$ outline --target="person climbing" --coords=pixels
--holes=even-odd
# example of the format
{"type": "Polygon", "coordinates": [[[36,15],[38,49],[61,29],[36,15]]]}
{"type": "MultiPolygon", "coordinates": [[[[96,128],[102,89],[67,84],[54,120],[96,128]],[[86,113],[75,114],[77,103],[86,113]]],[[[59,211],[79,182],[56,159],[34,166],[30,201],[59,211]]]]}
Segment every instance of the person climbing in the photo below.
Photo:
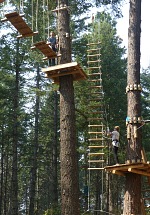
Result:
{"type": "Polygon", "coordinates": [[[113,148],[114,158],[117,166],[119,163],[118,155],[119,141],[120,134],[119,131],[120,130],[119,126],[115,126],[114,129],[110,134],[112,139],[112,144],[113,148]]]}
{"type": "MultiPolygon", "coordinates": [[[[50,33],[50,37],[48,38],[48,42],[49,42],[51,47],[54,52],[57,52],[57,40],[54,32],[52,30],[50,33]]],[[[49,59],[49,66],[55,66],[55,58],[51,58],[53,59],[49,59]]]]}

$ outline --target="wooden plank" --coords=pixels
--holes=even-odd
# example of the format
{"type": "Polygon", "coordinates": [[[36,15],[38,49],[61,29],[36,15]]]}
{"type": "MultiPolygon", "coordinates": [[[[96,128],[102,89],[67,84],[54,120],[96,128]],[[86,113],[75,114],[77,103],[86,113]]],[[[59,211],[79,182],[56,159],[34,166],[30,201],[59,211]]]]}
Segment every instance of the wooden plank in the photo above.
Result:
{"type": "Polygon", "coordinates": [[[74,81],[79,80],[83,80],[87,79],[88,76],[86,74],[82,69],[78,63],[76,62],[72,62],[70,63],[62,64],[50,67],[45,68],[41,69],[43,70],[41,71],[46,73],[46,77],[50,78],[54,80],[54,83],[59,83],[59,77],[62,76],[63,76],[71,74],[73,75],[73,79],[74,81]]]}
{"type": "Polygon", "coordinates": [[[0,3],[2,3],[6,0],[0,0],[0,3]]]}
{"type": "Polygon", "coordinates": [[[122,176],[124,176],[126,175],[122,172],[117,170],[113,170],[112,173],[115,174],[122,176]]]}
{"type": "Polygon", "coordinates": [[[40,41],[40,42],[33,44],[33,47],[32,45],[31,49],[35,49],[36,48],[42,52],[46,57],[45,59],[56,58],[57,56],[56,52],[54,52],[50,46],[50,43],[48,43],[45,41],[40,41]]]}
{"type": "Polygon", "coordinates": [[[150,173],[148,173],[148,172],[137,169],[132,168],[128,168],[128,171],[134,173],[146,176],[149,176],[150,178],[150,173]]]}
{"type": "Polygon", "coordinates": [[[139,169],[144,167],[144,164],[142,163],[136,163],[138,164],[135,163],[133,164],[119,164],[119,166],[114,166],[116,165],[110,166],[105,167],[106,170],[111,171],[113,170],[126,171],[128,172],[128,169],[131,168],[139,168],[139,169]]]}
{"type": "Polygon", "coordinates": [[[23,19],[22,17],[25,15],[20,15],[16,12],[11,12],[13,13],[5,14],[5,16],[6,18],[1,20],[2,22],[5,21],[10,21],[12,25],[16,28],[21,35],[18,36],[18,38],[25,37],[34,36],[32,35],[39,33],[37,32],[33,32],[23,19]]]}

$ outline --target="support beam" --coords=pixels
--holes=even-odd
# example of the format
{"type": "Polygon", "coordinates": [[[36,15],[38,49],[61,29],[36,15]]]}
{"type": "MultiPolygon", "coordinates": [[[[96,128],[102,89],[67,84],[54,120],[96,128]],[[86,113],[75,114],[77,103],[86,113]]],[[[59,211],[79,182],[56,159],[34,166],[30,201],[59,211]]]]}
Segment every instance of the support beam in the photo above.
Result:
{"type": "Polygon", "coordinates": [[[150,178],[150,173],[137,169],[132,168],[128,168],[128,171],[134,173],[146,176],[149,176],[150,178]]]}

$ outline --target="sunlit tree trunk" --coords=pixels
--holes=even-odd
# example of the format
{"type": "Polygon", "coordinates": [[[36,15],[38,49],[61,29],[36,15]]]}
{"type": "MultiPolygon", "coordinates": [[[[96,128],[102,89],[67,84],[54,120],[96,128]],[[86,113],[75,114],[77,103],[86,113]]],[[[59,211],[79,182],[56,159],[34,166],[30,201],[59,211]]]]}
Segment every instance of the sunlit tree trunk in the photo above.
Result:
{"type": "MultiPolygon", "coordinates": [[[[128,125],[128,141],[127,160],[133,160],[137,161],[137,159],[141,159],[141,129],[137,129],[140,125],[140,123],[136,122],[138,117],[141,117],[141,94],[140,89],[135,89],[136,86],[140,85],[140,49],[141,17],[141,0],[130,0],[129,22],[128,39],[128,69],[127,86],[131,86],[127,93],[128,107],[127,115],[130,121],[128,125]],[[133,89],[131,89],[133,85],[133,89]]],[[[124,210],[123,215],[141,215],[141,176],[137,174],[129,173],[126,176],[126,181],[124,201],[124,210]]]]}
{"type": "MultiPolygon", "coordinates": [[[[79,196],[78,173],[77,157],[76,144],[76,139],[75,116],[74,92],[73,83],[73,75],[69,75],[65,76],[61,76],[59,80],[60,80],[60,146],[61,174],[61,215],[80,215],[79,208],[79,196]]],[[[62,54],[60,63],[67,63],[71,62],[71,42],[69,25],[70,17],[68,11],[64,9],[59,11],[58,24],[58,28],[61,50],[61,54],[62,54]],[[66,32],[68,36],[66,38],[66,32]]],[[[64,4],[68,5],[68,0],[60,0],[60,6],[63,6],[64,4]]]]}

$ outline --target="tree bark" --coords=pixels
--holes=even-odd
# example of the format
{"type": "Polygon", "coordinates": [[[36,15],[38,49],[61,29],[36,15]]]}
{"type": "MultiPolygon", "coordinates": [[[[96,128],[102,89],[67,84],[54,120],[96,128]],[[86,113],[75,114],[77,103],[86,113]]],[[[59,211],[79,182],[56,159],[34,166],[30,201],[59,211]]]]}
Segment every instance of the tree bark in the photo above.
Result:
{"type": "Polygon", "coordinates": [[[58,206],[58,185],[57,168],[58,151],[57,149],[58,141],[58,111],[57,112],[58,104],[58,96],[57,91],[54,91],[54,135],[53,142],[52,163],[52,196],[51,194],[52,198],[52,206],[55,208],[59,207],[58,206]]]}
{"type": "MultiPolygon", "coordinates": [[[[141,144],[142,134],[141,129],[137,129],[142,125],[138,122],[138,118],[141,117],[141,93],[140,89],[136,89],[140,83],[140,49],[141,17],[141,0],[130,0],[129,22],[128,39],[128,68],[127,85],[129,89],[127,92],[128,108],[127,114],[128,122],[127,127],[128,135],[127,158],[129,160],[133,160],[137,161],[137,159],[141,159],[141,144]]],[[[141,196],[141,176],[133,173],[127,173],[126,176],[126,181],[124,201],[124,215],[141,215],[141,202],[140,204],[141,196]]]]}
{"type": "Polygon", "coordinates": [[[19,62],[19,41],[17,38],[16,49],[16,61],[15,70],[16,74],[15,81],[15,86],[13,98],[13,112],[14,110],[13,119],[13,124],[14,122],[12,134],[13,142],[13,150],[12,148],[13,154],[12,169],[11,188],[10,207],[9,214],[14,215],[18,215],[18,155],[17,151],[18,147],[18,124],[19,122],[18,118],[19,100],[19,62]]]}
{"type": "Polygon", "coordinates": [[[79,215],[79,196],[78,175],[77,160],[76,143],[76,139],[75,118],[75,112],[73,86],[73,79],[72,75],[69,75],[64,78],[64,77],[61,78],[60,95],[60,126],[61,134],[60,132],[61,146],[60,150],[61,170],[61,196],[62,200],[61,205],[61,214],[64,215],[79,215]]]}
{"type": "MultiPolygon", "coordinates": [[[[76,146],[76,139],[75,116],[74,92],[73,83],[73,75],[68,75],[66,76],[62,76],[59,78],[60,82],[60,145],[61,145],[60,149],[61,171],[61,215],[80,215],[79,204],[79,196],[78,173],[77,157],[76,146]]],[[[70,21],[70,17],[67,9],[59,10],[58,17],[58,26],[59,38],[60,42],[61,58],[60,63],[67,63],[71,62],[71,50],[70,31],[70,27],[69,25],[70,21]]],[[[60,6],[68,5],[68,0],[60,0],[60,6]]]]}
{"type": "MultiPolygon", "coordinates": [[[[35,198],[36,192],[37,176],[37,161],[38,145],[39,145],[38,142],[39,126],[38,127],[39,117],[39,107],[40,99],[37,91],[36,99],[35,112],[35,126],[34,143],[34,148],[33,161],[33,165],[31,171],[31,176],[30,193],[30,198],[29,211],[29,215],[33,215],[35,210],[35,198]]],[[[38,91],[40,88],[40,79],[39,68],[39,64],[37,67],[37,78],[36,87],[38,91]]]]}

